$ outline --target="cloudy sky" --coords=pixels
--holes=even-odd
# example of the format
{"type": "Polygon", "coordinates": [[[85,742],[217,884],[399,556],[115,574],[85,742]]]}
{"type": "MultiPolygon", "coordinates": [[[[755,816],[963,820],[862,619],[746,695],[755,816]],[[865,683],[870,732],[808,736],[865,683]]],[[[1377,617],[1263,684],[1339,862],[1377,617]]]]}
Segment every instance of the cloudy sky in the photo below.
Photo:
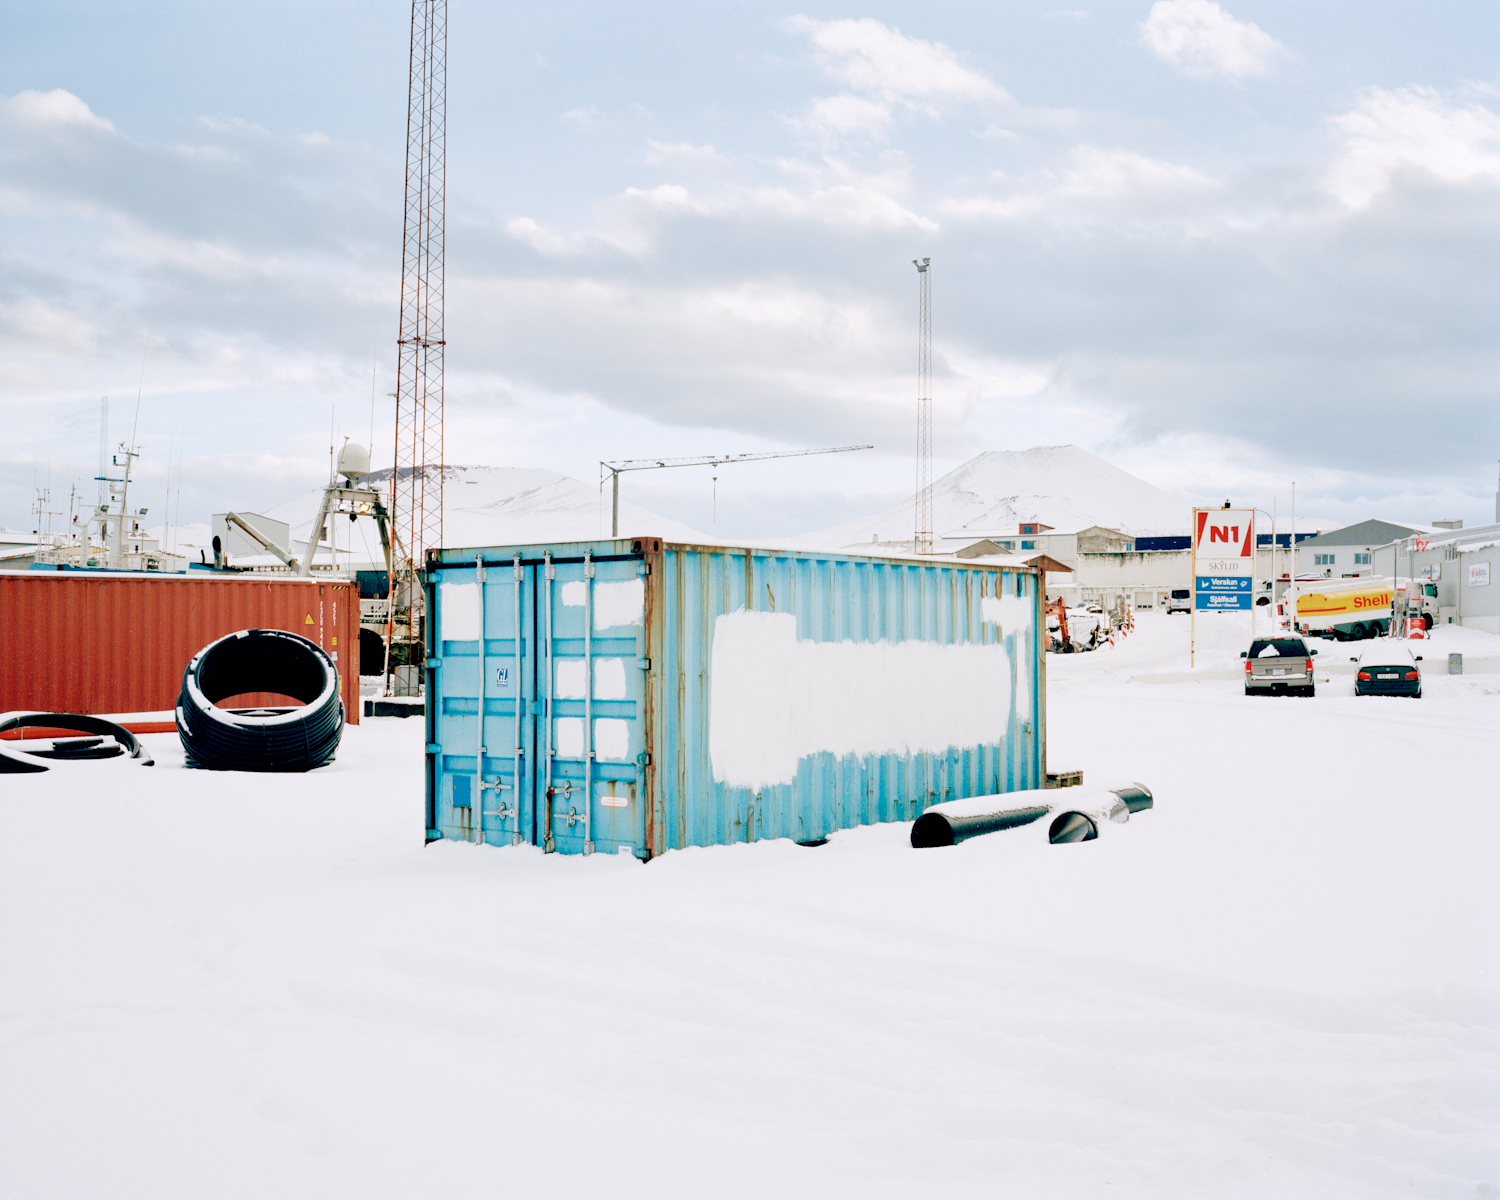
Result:
{"type": "MultiPolygon", "coordinates": [[[[1296,479],[1299,511],[1328,517],[1492,520],[1500,428],[1497,284],[1500,280],[1500,10],[1494,4],[1165,0],[1055,8],[1042,4],[871,3],[802,9],[764,3],[498,6],[450,3],[447,287],[448,461],[550,467],[593,480],[599,459],[875,442],[876,452],[724,469],[717,483],[719,533],[796,533],[884,507],[909,492],[913,473],[916,279],[911,258],[933,258],[935,409],[939,471],[984,450],[1074,442],[1185,498],[1285,506],[1296,479]]],[[[183,522],[229,507],[266,508],[325,478],[330,424],[391,460],[410,6],[399,2],[92,4],[7,5],[0,80],[0,525],[29,529],[33,485],[50,481],[54,500],[95,470],[100,395],[110,395],[114,440],[138,430],[144,503],[178,502],[183,522]]],[[[634,500],[705,529],[713,518],[707,472],[631,476],[634,500]]]]}

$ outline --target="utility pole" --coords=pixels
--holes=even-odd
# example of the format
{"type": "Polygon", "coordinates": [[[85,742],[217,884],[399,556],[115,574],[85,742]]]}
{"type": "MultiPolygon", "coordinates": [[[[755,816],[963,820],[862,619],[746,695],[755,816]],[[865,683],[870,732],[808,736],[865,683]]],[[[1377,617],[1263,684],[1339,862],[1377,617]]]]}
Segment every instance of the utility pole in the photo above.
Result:
{"type": "Polygon", "coordinates": [[[918,422],[914,549],[917,554],[933,553],[932,469],[931,358],[931,322],[930,257],[912,261],[918,272],[919,290],[918,335],[918,422]]]}
{"type": "Polygon", "coordinates": [[[852,445],[839,447],[777,452],[748,453],[713,456],[628,460],[600,461],[602,487],[603,473],[608,471],[612,478],[612,506],[611,537],[619,537],[619,474],[630,471],[698,466],[718,466],[753,461],[848,452],[874,448],[873,445],[852,445]]]}
{"type": "Polygon", "coordinates": [[[405,662],[419,661],[425,608],[421,583],[426,549],[441,545],[443,521],[444,277],[447,0],[412,0],[405,207],[394,456],[390,501],[396,544],[401,556],[390,579],[392,614],[389,641],[406,643],[405,662]],[[404,622],[395,613],[405,603],[404,622]]]}

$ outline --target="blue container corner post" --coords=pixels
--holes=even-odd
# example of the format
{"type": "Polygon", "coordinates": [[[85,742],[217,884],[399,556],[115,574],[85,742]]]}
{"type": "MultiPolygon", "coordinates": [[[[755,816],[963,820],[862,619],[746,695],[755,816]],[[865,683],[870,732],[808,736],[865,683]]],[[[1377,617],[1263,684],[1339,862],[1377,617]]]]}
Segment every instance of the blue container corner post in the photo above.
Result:
{"type": "Polygon", "coordinates": [[[642,538],[429,551],[426,564],[426,839],[533,845],[559,853],[626,853],[645,861],[667,850],[780,838],[815,844],[854,825],[913,820],[934,803],[1045,785],[1045,670],[1041,574],[1035,567],[948,558],[697,545],[642,538]]]}

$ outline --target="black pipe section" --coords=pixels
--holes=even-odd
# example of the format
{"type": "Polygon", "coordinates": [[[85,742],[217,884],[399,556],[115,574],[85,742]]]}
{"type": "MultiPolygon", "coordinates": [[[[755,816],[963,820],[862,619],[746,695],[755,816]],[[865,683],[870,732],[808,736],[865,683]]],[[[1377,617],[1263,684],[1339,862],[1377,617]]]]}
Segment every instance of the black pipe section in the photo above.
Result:
{"type": "Polygon", "coordinates": [[[249,629],[225,636],[200,651],[186,667],[175,718],[189,768],[264,772],[304,772],[324,765],[333,759],[341,739],[345,718],[336,666],[321,646],[287,631],[249,629]],[[253,692],[281,694],[303,703],[293,708],[229,710],[217,707],[218,700],[253,692]]]}
{"type": "Polygon", "coordinates": [[[956,816],[934,811],[924,812],[914,823],[911,835],[911,844],[915,849],[954,845],[970,838],[1029,824],[1047,815],[1051,810],[1046,806],[1037,805],[972,816],[956,816]]]}
{"type": "Polygon", "coordinates": [[[1132,814],[1153,808],[1153,798],[1151,792],[1143,785],[1136,783],[1119,788],[1111,789],[1126,805],[1132,814]]]}
{"type": "MultiPolygon", "coordinates": [[[[960,816],[934,810],[923,813],[914,823],[911,834],[911,844],[915,849],[954,845],[970,838],[1030,824],[1052,814],[1056,814],[1049,827],[1049,840],[1055,844],[1093,840],[1098,837],[1097,824],[1091,816],[1064,807],[1073,797],[1062,791],[1057,804],[1028,806],[969,816],[960,816]]],[[[1153,808],[1153,795],[1144,785],[1131,784],[1107,790],[1119,798],[1131,814],[1153,808]]],[[[1099,794],[1091,791],[1086,796],[1099,794]]]]}
{"type": "Polygon", "coordinates": [[[54,728],[99,736],[51,740],[35,749],[26,749],[23,744],[0,743],[0,774],[38,773],[50,769],[41,759],[78,761],[107,759],[127,756],[140,761],[142,766],[153,766],[154,762],[134,734],[119,724],[100,718],[81,714],[31,712],[0,715],[0,733],[26,728],[54,728]],[[114,738],[113,744],[107,743],[104,738],[114,738]]]}
{"type": "Polygon", "coordinates": [[[1053,844],[1080,842],[1097,839],[1098,833],[1096,823],[1089,817],[1077,812],[1064,812],[1054,819],[1049,828],[1049,841],[1053,844]]]}
{"type": "MultiPolygon", "coordinates": [[[[1049,827],[1049,841],[1053,844],[1063,844],[1095,840],[1099,837],[1096,819],[1089,815],[1075,811],[1060,811],[1049,827]]],[[[1122,801],[1130,814],[1151,809],[1154,804],[1152,794],[1144,785],[1132,784],[1107,790],[1122,801]]]]}

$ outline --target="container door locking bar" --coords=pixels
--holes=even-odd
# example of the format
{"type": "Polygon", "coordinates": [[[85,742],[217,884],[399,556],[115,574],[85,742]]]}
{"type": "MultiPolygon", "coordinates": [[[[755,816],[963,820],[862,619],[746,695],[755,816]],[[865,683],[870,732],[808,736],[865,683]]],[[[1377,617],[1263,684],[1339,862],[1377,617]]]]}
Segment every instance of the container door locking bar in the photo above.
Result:
{"type": "Polygon", "coordinates": [[[543,843],[544,852],[549,853],[555,851],[555,841],[552,831],[553,762],[555,754],[552,735],[553,729],[554,670],[553,659],[553,614],[555,569],[550,552],[544,552],[544,575],[546,582],[545,617],[545,639],[546,643],[545,670],[546,681],[545,702],[542,714],[545,725],[545,789],[547,809],[543,843]]]}
{"type": "Polygon", "coordinates": [[[499,784],[487,785],[483,777],[485,746],[484,742],[486,642],[485,617],[485,568],[481,557],[476,557],[476,587],[478,595],[478,660],[476,773],[477,797],[474,808],[475,844],[484,844],[483,809],[484,792],[487,786],[499,788],[499,784]]]}
{"type": "MultiPolygon", "coordinates": [[[[591,707],[593,686],[592,663],[592,609],[595,569],[590,552],[586,550],[584,556],[585,595],[584,630],[584,660],[585,704],[584,730],[585,782],[583,822],[584,826],[584,855],[591,855],[594,850],[591,827],[593,776],[595,757],[592,739],[593,732],[591,707]]],[[[569,828],[575,823],[570,809],[569,828]]]]}

